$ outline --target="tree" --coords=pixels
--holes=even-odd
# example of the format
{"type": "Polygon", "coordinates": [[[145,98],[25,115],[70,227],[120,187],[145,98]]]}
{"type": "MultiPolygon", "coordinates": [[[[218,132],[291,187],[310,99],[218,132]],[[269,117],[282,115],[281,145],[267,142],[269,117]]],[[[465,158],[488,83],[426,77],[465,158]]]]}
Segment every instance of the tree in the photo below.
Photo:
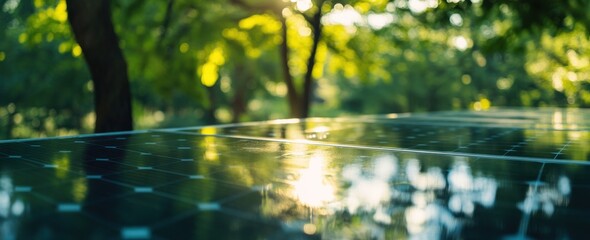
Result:
{"type": "Polygon", "coordinates": [[[133,126],[131,111],[131,97],[127,72],[127,64],[119,45],[119,40],[115,32],[111,18],[110,1],[76,0],[67,0],[68,18],[75,36],[81,48],[91,73],[94,86],[94,96],[96,119],[95,132],[123,131],[132,130],[133,126]]]}
{"type": "MultiPolygon", "coordinates": [[[[447,1],[427,14],[435,15],[432,19],[448,19],[451,14],[461,13],[468,16],[480,30],[484,27],[494,29],[494,35],[479,44],[487,55],[503,52],[525,55],[526,59],[522,67],[528,74],[527,78],[537,82],[533,88],[541,88],[530,92],[535,92],[541,90],[547,92],[533,98],[542,99],[545,95],[554,98],[548,101],[536,100],[542,102],[550,102],[550,105],[569,106],[588,106],[590,98],[590,65],[587,60],[589,55],[587,40],[590,33],[590,2],[583,0],[573,0],[561,2],[546,0],[537,1],[533,0],[522,1],[502,0],[480,0],[476,1],[447,1]],[[467,14],[475,12],[479,14],[467,14]]],[[[531,94],[524,93],[525,98],[529,99],[531,94]]],[[[523,92],[527,88],[517,88],[523,92]]]]}
{"type": "MultiPolygon", "coordinates": [[[[176,127],[234,121],[245,121],[314,115],[319,116],[461,109],[483,109],[490,106],[590,106],[590,43],[588,39],[588,1],[573,0],[558,4],[551,1],[475,0],[324,0],[277,1],[273,0],[237,0],[205,1],[183,0],[149,1],[135,0],[100,3],[70,3],[70,26],[64,0],[22,1],[0,1],[0,111],[0,134],[10,137],[38,137],[91,132],[94,116],[91,97],[94,93],[98,104],[109,107],[108,114],[120,109],[122,92],[131,87],[135,128],[176,127]],[[85,34],[106,32],[95,45],[83,44],[85,34]],[[122,84],[129,80],[129,86],[118,87],[114,97],[98,93],[115,89],[113,83],[122,84]],[[75,13],[73,4],[94,6],[83,10],[96,15],[75,13]],[[111,47],[96,55],[97,45],[111,47]],[[95,62],[94,67],[87,67],[82,58],[95,62]],[[126,64],[128,77],[114,78],[105,75],[124,76],[126,64]],[[71,29],[80,45],[73,40],[71,29]],[[102,61],[109,58],[124,60],[102,61]]],[[[105,113],[97,109],[98,125],[105,113]]]]}
{"type": "Polygon", "coordinates": [[[313,94],[313,87],[314,83],[313,74],[316,63],[316,57],[322,36],[322,26],[321,19],[324,14],[326,9],[331,9],[331,6],[324,6],[326,0],[310,1],[307,2],[305,7],[296,6],[297,4],[292,1],[292,4],[265,2],[259,5],[253,5],[241,0],[231,0],[231,2],[248,10],[254,12],[261,11],[267,11],[273,14],[281,23],[281,34],[282,41],[279,46],[280,54],[280,64],[283,74],[283,79],[287,88],[287,98],[290,110],[290,117],[305,118],[309,116],[313,94]],[[289,62],[291,59],[289,43],[289,27],[287,23],[287,17],[286,10],[302,16],[311,29],[312,42],[309,50],[309,54],[307,60],[305,73],[302,77],[302,84],[297,84],[294,78],[289,62]]]}

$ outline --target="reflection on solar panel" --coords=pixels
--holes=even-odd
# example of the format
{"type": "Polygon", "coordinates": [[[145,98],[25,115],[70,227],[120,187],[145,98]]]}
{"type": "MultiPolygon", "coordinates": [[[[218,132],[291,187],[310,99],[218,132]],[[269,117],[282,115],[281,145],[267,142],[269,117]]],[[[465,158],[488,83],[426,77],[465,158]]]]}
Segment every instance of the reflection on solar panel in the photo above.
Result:
{"type": "Polygon", "coordinates": [[[212,239],[302,239],[498,238],[581,239],[589,237],[584,227],[590,226],[590,122],[590,111],[571,109],[496,109],[484,112],[440,112],[427,114],[372,116],[350,118],[289,120],[219,126],[144,131],[47,139],[0,141],[0,219],[2,239],[53,239],[108,238],[141,239],[147,238],[212,239]]]}

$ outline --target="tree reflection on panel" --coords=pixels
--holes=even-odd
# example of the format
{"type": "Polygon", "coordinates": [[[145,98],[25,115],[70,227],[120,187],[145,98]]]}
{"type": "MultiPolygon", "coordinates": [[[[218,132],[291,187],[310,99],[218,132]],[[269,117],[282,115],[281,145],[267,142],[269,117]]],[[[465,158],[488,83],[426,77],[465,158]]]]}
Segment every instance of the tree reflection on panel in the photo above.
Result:
{"type": "MultiPolygon", "coordinates": [[[[550,217],[555,207],[568,205],[570,182],[566,176],[560,176],[554,183],[546,183],[529,179],[530,188],[525,181],[516,180],[517,186],[503,178],[500,183],[495,179],[496,170],[484,169],[472,164],[467,158],[459,157],[419,160],[410,154],[362,156],[352,160],[332,159],[330,152],[317,151],[311,154],[301,155],[296,157],[303,165],[282,171],[288,171],[288,181],[276,181],[264,188],[263,214],[269,217],[282,219],[288,229],[303,230],[306,234],[319,235],[327,239],[385,239],[400,238],[423,239],[456,238],[461,236],[474,237],[494,229],[515,234],[502,236],[495,233],[497,237],[525,237],[530,214],[540,211],[550,217]],[[512,216],[501,225],[485,222],[491,213],[497,216],[512,216]],[[515,196],[506,196],[525,188],[529,188],[528,193],[515,196]],[[516,199],[508,206],[506,198],[516,199]],[[498,193],[502,199],[497,200],[498,193]]],[[[280,175],[275,179],[283,179],[280,175]]]]}

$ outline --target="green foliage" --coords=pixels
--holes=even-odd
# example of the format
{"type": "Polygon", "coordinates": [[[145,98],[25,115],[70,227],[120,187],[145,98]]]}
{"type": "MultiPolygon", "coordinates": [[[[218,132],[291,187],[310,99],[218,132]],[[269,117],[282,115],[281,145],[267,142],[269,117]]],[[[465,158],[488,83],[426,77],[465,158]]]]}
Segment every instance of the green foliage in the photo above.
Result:
{"type": "MultiPolygon", "coordinates": [[[[312,116],[330,116],[461,109],[485,109],[491,106],[535,106],[588,107],[590,103],[590,44],[588,40],[590,21],[590,2],[579,0],[561,2],[549,1],[473,0],[433,1],[395,0],[343,0],[321,1],[230,0],[218,1],[178,0],[156,1],[125,0],[113,2],[113,20],[128,64],[137,126],[143,128],[186,126],[217,122],[246,121],[288,117],[287,91],[279,49],[282,42],[280,18],[285,18],[288,27],[289,71],[297,88],[302,88],[312,46],[313,28],[309,21],[318,9],[322,9],[322,34],[315,57],[312,116]]],[[[90,132],[93,124],[92,85],[79,48],[71,35],[63,0],[0,0],[0,127],[0,138],[47,136],[90,132]]]]}
{"type": "Polygon", "coordinates": [[[23,2],[11,0],[3,2],[1,16],[0,29],[3,29],[0,44],[0,116],[2,120],[2,137],[25,137],[70,134],[72,129],[84,129],[84,117],[92,111],[90,77],[80,56],[80,52],[76,52],[76,45],[70,34],[64,18],[65,10],[63,1],[45,1],[23,2]]]}

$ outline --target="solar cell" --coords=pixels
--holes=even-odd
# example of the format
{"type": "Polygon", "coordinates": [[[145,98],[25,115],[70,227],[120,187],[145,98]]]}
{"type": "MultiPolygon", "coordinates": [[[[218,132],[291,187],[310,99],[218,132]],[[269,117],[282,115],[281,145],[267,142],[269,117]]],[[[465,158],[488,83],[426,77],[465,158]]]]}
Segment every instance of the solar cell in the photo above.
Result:
{"type": "Polygon", "coordinates": [[[578,109],[514,109],[506,108],[480,112],[441,112],[418,114],[370,116],[342,118],[317,118],[102,134],[55,138],[0,141],[0,214],[3,238],[112,238],[135,239],[155,238],[210,239],[291,239],[504,238],[588,238],[584,227],[590,225],[590,178],[588,174],[590,166],[590,111],[578,109]]]}

